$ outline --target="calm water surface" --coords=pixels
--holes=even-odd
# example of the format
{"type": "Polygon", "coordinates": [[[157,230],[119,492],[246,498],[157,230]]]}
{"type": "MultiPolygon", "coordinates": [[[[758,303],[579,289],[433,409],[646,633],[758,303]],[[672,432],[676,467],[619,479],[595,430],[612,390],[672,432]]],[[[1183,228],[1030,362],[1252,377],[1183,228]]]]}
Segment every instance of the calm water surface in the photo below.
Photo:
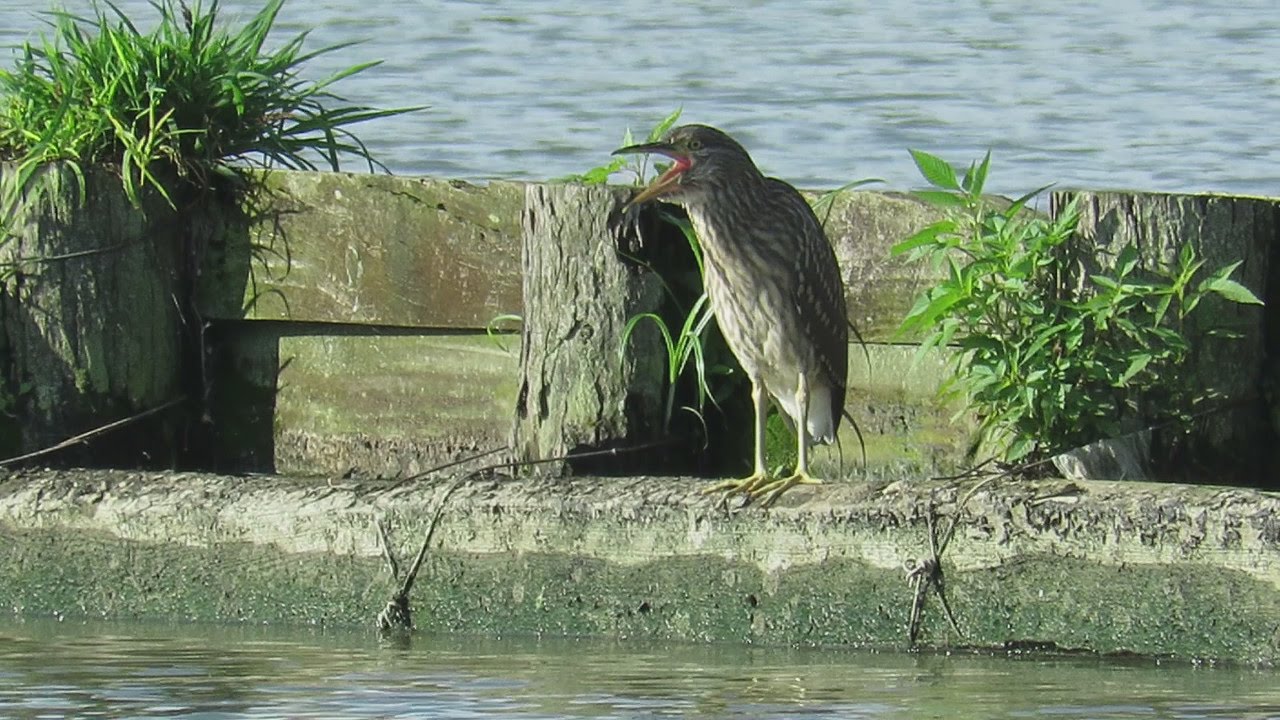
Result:
{"type": "MultiPolygon", "coordinates": [[[[921,0],[887,3],[834,0],[700,0],[671,4],[626,0],[610,2],[409,0],[288,0],[279,24],[280,40],[312,27],[311,48],[360,39],[363,44],[317,60],[308,71],[314,79],[354,62],[383,58],[386,63],[339,87],[352,100],[383,106],[431,105],[424,113],[367,125],[361,133],[395,173],[460,177],[547,179],[602,164],[628,126],[643,130],[681,104],[685,119],[719,125],[739,135],[765,170],[807,187],[830,187],[858,178],[881,177],[893,188],[915,187],[918,178],[905,148],[926,148],[960,164],[995,150],[991,189],[1013,195],[1052,182],[1075,186],[1280,195],[1276,124],[1280,106],[1280,11],[1272,0],[1116,0],[1100,3],[921,0]]],[[[0,44],[13,45],[39,26],[38,9],[54,0],[0,2],[0,44]]],[[[222,0],[226,19],[248,18],[261,0],[222,0]]],[[[144,26],[154,14],[147,0],[116,0],[144,26]]],[[[59,0],[74,12],[90,7],[87,0],[59,0]]]]}
{"type": "Polygon", "coordinates": [[[410,648],[385,647],[367,633],[230,627],[0,620],[0,717],[20,719],[78,717],[113,718],[653,718],[1041,718],[1064,720],[1091,718],[1280,718],[1280,684],[1274,671],[1077,660],[1036,660],[965,656],[952,657],[701,646],[664,646],[596,641],[551,641],[468,638],[417,638],[410,648]]]}

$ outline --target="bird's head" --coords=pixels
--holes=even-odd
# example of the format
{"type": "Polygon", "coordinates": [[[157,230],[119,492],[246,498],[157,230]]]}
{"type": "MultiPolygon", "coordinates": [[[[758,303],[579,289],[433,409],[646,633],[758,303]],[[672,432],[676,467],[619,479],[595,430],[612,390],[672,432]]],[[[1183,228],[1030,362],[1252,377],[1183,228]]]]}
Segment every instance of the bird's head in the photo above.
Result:
{"type": "Polygon", "coordinates": [[[633,205],[660,197],[671,202],[679,203],[695,201],[712,186],[728,184],[743,173],[760,175],[748,153],[740,144],[724,132],[706,125],[684,125],[671,130],[658,142],[633,145],[614,150],[612,154],[630,154],[653,153],[664,155],[673,161],[671,166],[631,201],[633,205]]]}

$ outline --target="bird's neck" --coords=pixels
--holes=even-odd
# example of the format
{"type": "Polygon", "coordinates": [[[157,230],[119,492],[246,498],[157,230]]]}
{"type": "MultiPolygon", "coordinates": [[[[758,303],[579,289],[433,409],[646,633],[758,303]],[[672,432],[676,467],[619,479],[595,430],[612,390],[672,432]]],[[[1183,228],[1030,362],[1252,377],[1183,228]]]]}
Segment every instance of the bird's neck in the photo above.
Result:
{"type": "Polygon", "coordinates": [[[735,178],[733,184],[716,184],[705,187],[696,196],[688,198],[683,203],[703,247],[712,253],[729,248],[731,244],[739,240],[730,229],[744,219],[749,219],[760,209],[756,206],[763,194],[764,186],[764,176],[757,174],[742,174],[735,178]]]}

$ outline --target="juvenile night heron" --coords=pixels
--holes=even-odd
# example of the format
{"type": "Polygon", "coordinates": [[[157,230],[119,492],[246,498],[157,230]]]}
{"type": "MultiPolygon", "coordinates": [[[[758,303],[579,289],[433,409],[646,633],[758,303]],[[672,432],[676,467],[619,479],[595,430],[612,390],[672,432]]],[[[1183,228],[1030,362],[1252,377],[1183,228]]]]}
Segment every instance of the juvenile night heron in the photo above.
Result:
{"type": "Polygon", "coordinates": [[[820,482],[808,473],[809,446],[834,441],[844,410],[847,371],[848,331],[844,289],[837,259],[813,210],[796,189],[781,180],[764,177],[742,145],[720,130],[705,125],[688,125],[673,129],[659,142],[624,147],[613,153],[657,153],[672,159],[672,166],[632,200],[633,205],[657,198],[685,207],[703,248],[705,289],[722,334],[750,380],[754,407],[754,471],[748,478],[723,482],[708,490],[744,493],[771,503],[794,485],[820,482]],[[798,461],[793,475],[783,478],[770,478],[764,464],[765,422],[770,398],[777,403],[798,434],[798,461]]]}

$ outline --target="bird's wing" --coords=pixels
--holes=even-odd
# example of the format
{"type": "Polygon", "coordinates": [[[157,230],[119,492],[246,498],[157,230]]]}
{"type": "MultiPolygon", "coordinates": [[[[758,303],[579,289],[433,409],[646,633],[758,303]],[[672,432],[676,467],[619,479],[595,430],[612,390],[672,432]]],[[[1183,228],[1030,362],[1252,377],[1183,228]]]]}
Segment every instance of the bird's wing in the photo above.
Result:
{"type": "Polygon", "coordinates": [[[821,225],[809,204],[795,188],[781,180],[769,178],[769,191],[780,210],[784,208],[789,219],[788,226],[797,234],[793,261],[798,281],[792,291],[802,331],[814,344],[819,365],[825,376],[823,380],[833,389],[833,427],[837,427],[843,411],[847,383],[848,339],[848,324],[844,287],[837,257],[821,225]]]}

